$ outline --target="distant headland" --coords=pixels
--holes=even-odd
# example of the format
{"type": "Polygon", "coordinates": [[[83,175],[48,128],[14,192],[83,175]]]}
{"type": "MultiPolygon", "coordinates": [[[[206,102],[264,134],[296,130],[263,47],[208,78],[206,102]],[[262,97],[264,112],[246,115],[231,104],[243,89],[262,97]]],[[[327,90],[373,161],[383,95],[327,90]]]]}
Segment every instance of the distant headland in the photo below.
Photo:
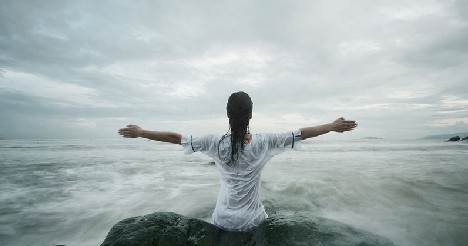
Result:
{"type": "Polygon", "coordinates": [[[437,139],[451,141],[461,141],[468,140],[468,132],[459,132],[461,133],[444,134],[432,135],[428,135],[420,139],[437,139]]]}

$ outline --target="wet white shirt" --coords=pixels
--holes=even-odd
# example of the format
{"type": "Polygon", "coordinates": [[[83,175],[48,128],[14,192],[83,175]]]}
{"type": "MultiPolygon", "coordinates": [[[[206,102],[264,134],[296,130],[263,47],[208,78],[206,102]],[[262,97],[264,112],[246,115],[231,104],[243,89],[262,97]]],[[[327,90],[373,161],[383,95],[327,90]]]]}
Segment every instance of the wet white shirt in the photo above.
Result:
{"type": "Polygon", "coordinates": [[[274,133],[267,133],[253,134],[250,143],[244,145],[244,150],[239,150],[238,156],[237,160],[231,163],[231,146],[230,135],[208,135],[201,137],[197,137],[189,135],[183,135],[181,141],[185,154],[190,154],[199,151],[213,158],[214,161],[220,172],[220,189],[215,209],[212,216],[214,224],[225,230],[234,231],[248,231],[259,224],[268,217],[262,204],[259,196],[261,172],[266,163],[274,156],[283,152],[288,149],[300,150],[300,146],[301,134],[300,130],[297,130],[278,134],[274,133]]]}

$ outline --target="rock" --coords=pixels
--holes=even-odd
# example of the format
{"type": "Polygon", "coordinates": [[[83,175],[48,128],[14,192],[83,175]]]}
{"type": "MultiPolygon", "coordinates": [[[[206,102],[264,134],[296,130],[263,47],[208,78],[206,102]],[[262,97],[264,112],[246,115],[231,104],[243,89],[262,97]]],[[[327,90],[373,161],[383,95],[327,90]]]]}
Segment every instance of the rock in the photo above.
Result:
{"type": "Polygon", "coordinates": [[[463,141],[468,140],[468,136],[465,137],[461,139],[463,141]]]}
{"type": "Polygon", "coordinates": [[[452,137],[453,136],[468,136],[468,132],[459,132],[457,133],[442,134],[434,135],[428,135],[422,138],[423,139],[447,139],[452,137]]]}
{"type": "Polygon", "coordinates": [[[228,233],[224,232],[217,227],[211,224],[201,220],[187,217],[173,213],[154,213],[143,216],[128,218],[117,223],[110,231],[101,246],[121,246],[165,245],[241,245],[245,245],[244,240],[249,240],[249,234],[239,233],[228,233]]]}
{"type": "Polygon", "coordinates": [[[452,137],[448,140],[446,141],[460,141],[460,137],[458,136],[454,136],[456,137],[452,137]]]}
{"type": "Polygon", "coordinates": [[[372,233],[357,229],[343,223],[329,219],[301,214],[294,214],[296,215],[275,216],[268,219],[257,227],[251,240],[249,245],[394,245],[391,241],[372,233]]]}
{"type": "Polygon", "coordinates": [[[110,231],[101,246],[144,245],[241,245],[394,245],[391,241],[372,233],[357,229],[342,223],[328,219],[305,214],[283,215],[275,215],[267,219],[252,231],[248,233],[230,232],[224,231],[213,225],[201,220],[187,217],[173,213],[154,213],[148,215],[130,218],[118,222],[110,231]]]}

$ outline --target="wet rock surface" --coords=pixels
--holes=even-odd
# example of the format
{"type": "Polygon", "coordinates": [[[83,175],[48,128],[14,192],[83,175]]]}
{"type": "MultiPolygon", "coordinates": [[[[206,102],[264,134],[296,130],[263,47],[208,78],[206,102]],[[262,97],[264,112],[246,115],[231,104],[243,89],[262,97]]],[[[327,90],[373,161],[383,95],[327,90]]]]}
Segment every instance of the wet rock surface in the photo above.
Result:
{"type": "Polygon", "coordinates": [[[307,214],[276,214],[266,220],[251,232],[245,233],[223,231],[211,224],[201,220],[167,212],[161,212],[125,219],[113,226],[101,246],[146,245],[250,245],[375,245],[394,245],[391,241],[375,234],[354,228],[340,222],[307,214]]]}

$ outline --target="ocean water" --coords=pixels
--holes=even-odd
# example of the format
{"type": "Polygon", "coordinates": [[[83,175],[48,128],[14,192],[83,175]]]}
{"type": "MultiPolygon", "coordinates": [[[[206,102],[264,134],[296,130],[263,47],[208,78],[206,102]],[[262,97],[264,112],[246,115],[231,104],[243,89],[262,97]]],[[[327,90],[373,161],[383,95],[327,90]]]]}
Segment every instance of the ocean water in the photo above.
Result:
{"type": "MultiPolygon", "coordinates": [[[[218,173],[210,158],[198,153],[186,157],[179,146],[137,139],[116,139],[108,140],[0,140],[0,245],[99,245],[113,225],[124,218],[142,215],[158,211],[171,211],[209,221],[216,202],[218,187],[218,173]]],[[[263,170],[261,196],[268,211],[312,212],[317,215],[337,220],[388,238],[398,245],[468,245],[468,142],[444,142],[437,140],[365,140],[331,141],[310,139],[302,143],[302,151],[289,151],[275,157],[263,170]]]]}

